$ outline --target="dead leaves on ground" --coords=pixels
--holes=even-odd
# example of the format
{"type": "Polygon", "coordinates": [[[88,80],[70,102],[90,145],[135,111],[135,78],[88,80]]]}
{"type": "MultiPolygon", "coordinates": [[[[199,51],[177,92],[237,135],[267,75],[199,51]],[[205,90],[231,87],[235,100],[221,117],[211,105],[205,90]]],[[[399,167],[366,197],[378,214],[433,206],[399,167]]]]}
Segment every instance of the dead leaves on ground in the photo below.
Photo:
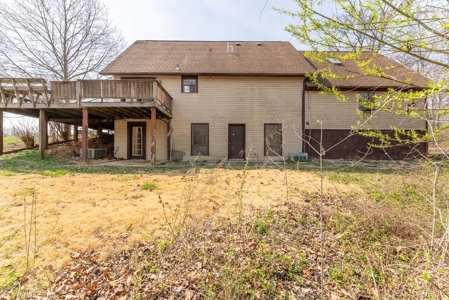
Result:
{"type": "Polygon", "coordinates": [[[305,204],[286,203],[272,210],[255,210],[239,221],[232,219],[218,219],[192,222],[172,237],[158,239],[153,243],[142,243],[131,249],[114,253],[105,261],[98,261],[99,253],[74,254],[76,264],[66,269],[59,274],[46,294],[32,299],[179,299],[187,300],[206,299],[319,299],[321,295],[321,281],[323,280],[323,295],[325,299],[371,299],[388,295],[394,298],[401,298],[421,286],[417,277],[414,283],[402,282],[405,270],[394,266],[400,256],[404,260],[408,248],[398,245],[390,251],[378,252],[360,240],[374,225],[363,223],[366,228],[347,229],[349,220],[359,212],[353,210],[345,212],[340,200],[329,196],[324,198],[324,253],[323,270],[321,270],[321,232],[319,224],[320,206],[316,199],[305,204]],[[348,214],[347,219],[340,219],[342,214],[348,214]]]}

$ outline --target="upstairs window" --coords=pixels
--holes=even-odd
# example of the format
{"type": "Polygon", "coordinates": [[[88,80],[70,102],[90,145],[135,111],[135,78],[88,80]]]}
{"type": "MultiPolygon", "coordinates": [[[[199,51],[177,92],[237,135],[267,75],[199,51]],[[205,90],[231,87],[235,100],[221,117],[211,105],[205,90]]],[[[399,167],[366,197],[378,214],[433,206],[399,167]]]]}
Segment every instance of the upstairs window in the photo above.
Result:
{"type": "Polygon", "coordinates": [[[198,77],[196,76],[182,76],[182,93],[197,93],[198,91],[198,77]]]}
{"type": "Polygon", "coordinates": [[[358,109],[364,113],[362,114],[366,117],[370,117],[375,109],[374,110],[375,94],[374,92],[361,92],[357,94],[357,100],[359,104],[359,108],[358,109]]]}
{"type": "Polygon", "coordinates": [[[265,124],[264,125],[264,155],[269,156],[282,156],[282,124],[278,123],[274,123],[268,124],[269,123],[265,124]]]}

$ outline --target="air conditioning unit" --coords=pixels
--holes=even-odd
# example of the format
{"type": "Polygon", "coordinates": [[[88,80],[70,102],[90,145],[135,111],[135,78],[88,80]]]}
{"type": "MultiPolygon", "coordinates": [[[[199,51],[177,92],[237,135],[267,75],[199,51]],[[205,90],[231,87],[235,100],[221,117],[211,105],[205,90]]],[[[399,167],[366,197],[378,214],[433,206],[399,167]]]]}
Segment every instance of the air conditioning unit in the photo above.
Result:
{"type": "MultiPolygon", "coordinates": [[[[88,151],[88,159],[100,159],[105,157],[106,155],[106,149],[100,148],[89,148],[88,151]]],[[[82,148],[80,151],[80,155],[82,158],[82,148]]]]}

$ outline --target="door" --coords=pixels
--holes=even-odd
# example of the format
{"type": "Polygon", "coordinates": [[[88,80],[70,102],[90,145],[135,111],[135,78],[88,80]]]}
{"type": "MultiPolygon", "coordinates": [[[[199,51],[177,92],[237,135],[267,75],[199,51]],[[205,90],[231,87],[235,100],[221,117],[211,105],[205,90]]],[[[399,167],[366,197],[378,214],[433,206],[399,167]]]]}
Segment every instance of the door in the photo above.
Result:
{"type": "Polygon", "coordinates": [[[146,122],[128,122],[128,159],[146,159],[146,122]]]}
{"type": "Polygon", "coordinates": [[[229,124],[228,131],[228,159],[245,159],[245,124],[229,124]]]}

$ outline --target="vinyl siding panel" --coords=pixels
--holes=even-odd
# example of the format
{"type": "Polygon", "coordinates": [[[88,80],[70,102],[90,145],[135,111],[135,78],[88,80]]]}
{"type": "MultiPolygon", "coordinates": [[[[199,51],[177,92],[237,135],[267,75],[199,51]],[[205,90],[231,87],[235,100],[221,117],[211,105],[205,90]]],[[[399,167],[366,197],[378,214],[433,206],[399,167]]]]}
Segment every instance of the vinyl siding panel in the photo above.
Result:
{"type": "MultiPolygon", "coordinates": [[[[146,122],[146,159],[150,161],[151,155],[151,120],[147,119],[128,119],[124,120],[115,120],[115,128],[114,132],[115,136],[114,141],[114,146],[119,148],[114,157],[120,158],[127,159],[127,152],[128,148],[127,143],[128,138],[127,135],[127,127],[128,122],[146,122]]],[[[167,160],[167,123],[161,120],[156,120],[156,160],[167,160]]]]}
{"type": "MultiPolygon", "coordinates": [[[[338,101],[334,95],[322,95],[315,91],[306,92],[305,114],[306,120],[306,129],[320,129],[320,123],[317,121],[323,121],[323,129],[349,129],[353,126],[357,125],[359,121],[365,122],[357,113],[359,105],[356,100],[357,92],[349,92],[344,94],[350,99],[345,102],[338,101]]],[[[378,110],[374,112],[371,119],[363,125],[364,128],[390,129],[390,124],[401,129],[425,129],[425,121],[420,119],[412,118],[405,115],[401,115],[378,110]]],[[[417,106],[424,108],[424,101],[420,101],[417,106]]]]}
{"type": "Polygon", "coordinates": [[[209,156],[200,157],[199,160],[218,160],[228,158],[228,124],[246,124],[246,146],[252,160],[264,159],[264,123],[282,123],[283,127],[284,157],[290,152],[297,152],[301,147],[301,122],[302,92],[303,78],[255,77],[213,76],[198,76],[198,93],[181,93],[181,76],[158,76],[157,78],[173,98],[173,117],[171,124],[173,131],[173,149],[185,152],[184,159],[195,159],[191,154],[191,123],[209,123],[209,156]]]}
{"type": "Polygon", "coordinates": [[[115,157],[118,158],[127,159],[127,124],[125,120],[115,120],[114,125],[114,149],[116,150],[118,146],[118,150],[115,154],[115,157]]]}

